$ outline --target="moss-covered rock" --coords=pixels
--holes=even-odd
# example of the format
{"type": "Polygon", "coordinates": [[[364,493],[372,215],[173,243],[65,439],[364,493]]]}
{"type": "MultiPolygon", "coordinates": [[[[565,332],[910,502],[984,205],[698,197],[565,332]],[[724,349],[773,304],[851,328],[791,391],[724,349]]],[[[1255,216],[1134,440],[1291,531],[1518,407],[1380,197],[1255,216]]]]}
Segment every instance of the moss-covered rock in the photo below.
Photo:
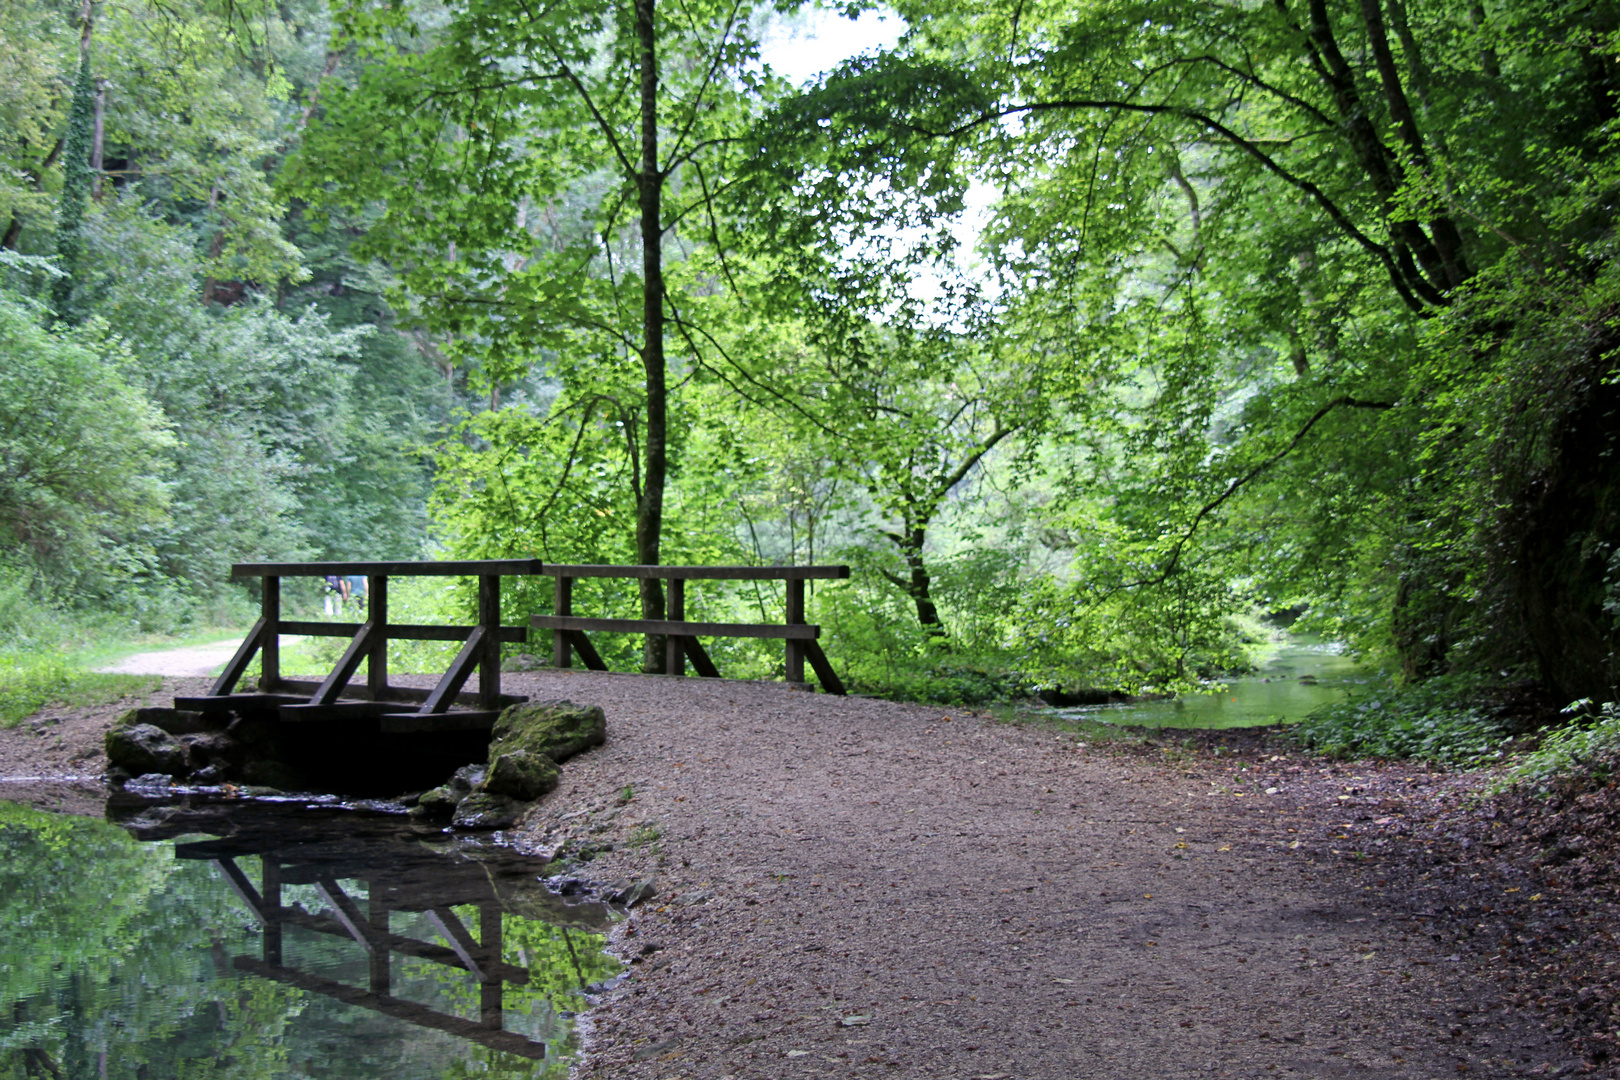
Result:
{"type": "Polygon", "coordinates": [[[461,801],[454,813],[452,823],[456,828],[471,829],[498,829],[510,827],[528,807],[524,802],[502,795],[486,792],[474,792],[461,801]]]}
{"type": "Polygon", "coordinates": [[[490,760],[492,764],[500,754],[521,750],[544,756],[558,764],[588,749],[606,742],[605,716],[600,706],[581,706],[568,701],[523,702],[507,708],[497,720],[491,734],[490,760]]]}
{"type": "Polygon", "coordinates": [[[105,734],[104,745],[110,767],[124,771],[133,776],[154,773],[173,775],[185,774],[186,768],[184,748],[166,732],[152,724],[134,723],[114,727],[105,734]]]}
{"type": "Polygon", "coordinates": [[[555,789],[559,784],[560,771],[556,763],[547,756],[524,749],[501,751],[492,755],[483,789],[488,792],[499,794],[526,801],[534,800],[555,789]]]}

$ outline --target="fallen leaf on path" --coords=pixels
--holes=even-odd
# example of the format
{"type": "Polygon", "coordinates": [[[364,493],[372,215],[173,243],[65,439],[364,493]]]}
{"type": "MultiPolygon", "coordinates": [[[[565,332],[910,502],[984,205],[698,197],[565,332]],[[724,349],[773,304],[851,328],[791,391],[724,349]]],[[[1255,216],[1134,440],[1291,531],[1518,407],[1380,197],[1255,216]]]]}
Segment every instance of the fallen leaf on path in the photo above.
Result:
{"type": "Polygon", "coordinates": [[[851,1015],[842,1017],[840,1022],[842,1026],[850,1027],[853,1026],[862,1026],[870,1023],[872,1017],[869,1015],[851,1015]]]}

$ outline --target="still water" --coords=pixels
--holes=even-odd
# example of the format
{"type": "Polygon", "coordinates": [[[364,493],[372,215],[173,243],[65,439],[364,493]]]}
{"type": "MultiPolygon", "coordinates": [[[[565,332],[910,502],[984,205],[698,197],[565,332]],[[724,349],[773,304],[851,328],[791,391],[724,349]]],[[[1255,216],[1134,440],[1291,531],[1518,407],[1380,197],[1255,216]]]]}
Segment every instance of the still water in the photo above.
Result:
{"type": "Polygon", "coordinates": [[[1259,726],[1298,721],[1314,709],[1343,699],[1347,691],[1362,684],[1367,677],[1340,645],[1301,635],[1291,636],[1257,674],[1229,680],[1224,692],[1180,695],[1177,699],[1051,710],[1058,716],[1158,728],[1211,729],[1259,726]]]}
{"type": "Polygon", "coordinates": [[[572,1015],[587,1006],[580,988],[614,977],[619,965],[601,950],[609,913],[598,903],[571,903],[543,885],[544,862],[414,829],[404,818],[296,805],[109,806],[109,821],[51,814],[0,802],[0,1078],[163,1080],[207,1077],[249,1080],[411,1080],[566,1076],[572,1044],[572,1015]]]}

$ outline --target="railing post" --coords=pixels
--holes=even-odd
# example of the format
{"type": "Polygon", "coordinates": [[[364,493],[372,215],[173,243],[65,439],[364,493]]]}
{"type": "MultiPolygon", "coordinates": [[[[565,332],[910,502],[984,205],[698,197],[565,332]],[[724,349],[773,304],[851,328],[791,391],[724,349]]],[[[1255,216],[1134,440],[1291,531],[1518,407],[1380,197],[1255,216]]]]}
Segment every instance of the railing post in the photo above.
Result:
{"type": "MultiPolygon", "coordinates": [[[[666,636],[665,653],[665,668],[666,674],[677,676],[685,676],[685,640],[681,635],[671,634],[666,636]]],[[[684,621],[684,588],[685,580],[680,578],[670,578],[667,582],[667,618],[672,621],[684,621]]]]}
{"type": "Polygon", "coordinates": [[[482,709],[498,708],[500,693],[500,577],[496,575],[484,575],[479,578],[479,621],[484,629],[483,653],[479,665],[479,699],[482,709]]]}
{"type": "MultiPolygon", "coordinates": [[[[789,578],[786,582],[786,623],[791,625],[804,624],[804,578],[789,578]]],[[[805,650],[802,642],[791,638],[785,642],[786,680],[790,683],[804,684],[804,662],[805,650]]]]}
{"type": "Polygon", "coordinates": [[[264,914],[267,918],[262,930],[262,954],[265,964],[280,966],[283,960],[283,939],[280,915],[282,907],[281,876],[280,861],[272,854],[267,852],[261,855],[261,897],[264,914]]]}
{"type": "Polygon", "coordinates": [[[374,639],[367,658],[367,676],[368,688],[374,701],[385,700],[388,684],[387,660],[388,648],[387,626],[388,618],[387,576],[381,575],[372,575],[368,577],[367,594],[367,620],[373,624],[374,639]]]}
{"type": "Polygon", "coordinates": [[[390,913],[383,884],[374,877],[367,880],[369,897],[368,906],[368,921],[374,941],[381,943],[381,947],[373,948],[369,958],[369,981],[371,992],[379,996],[388,996],[391,989],[391,948],[386,942],[390,933],[390,913]]]}
{"type": "Polygon", "coordinates": [[[261,611],[264,622],[264,637],[260,647],[261,667],[260,688],[266,692],[273,692],[280,682],[279,655],[279,626],[281,610],[279,576],[265,575],[263,579],[261,611]]]}
{"type": "MultiPolygon", "coordinates": [[[[554,602],[554,614],[561,616],[572,616],[571,601],[573,578],[560,576],[555,579],[554,602]]],[[[572,650],[567,630],[558,629],[553,631],[553,665],[557,668],[562,669],[571,667],[572,650]]]]}
{"type": "Polygon", "coordinates": [[[503,1025],[503,1003],[504,981],[497,969],[502,959],[503,945],[502,908],[498,903],[486,902],[479,905],[479,934],[482,959],[490,966],[485,969],[485,976],[480,985],[480,1025],[491,1030],[501,1030],[503,1025]]]}

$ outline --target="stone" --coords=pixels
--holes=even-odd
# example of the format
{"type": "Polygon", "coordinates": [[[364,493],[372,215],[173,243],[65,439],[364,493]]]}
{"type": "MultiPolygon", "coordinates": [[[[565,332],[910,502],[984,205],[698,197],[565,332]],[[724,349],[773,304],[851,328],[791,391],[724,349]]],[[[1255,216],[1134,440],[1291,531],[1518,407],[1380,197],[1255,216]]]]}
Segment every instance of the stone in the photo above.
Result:
{"type": "Polygon", "coordinates": [[[551,666],[548,662],[539,657],[532,654],[516,654],[507,658],[502,662],[501,669],[503,673],[519,673],[532,671],[551,666]]]}
{"type": "Polygon", "coordinates": [[[229,763],[237,747],[236,743],[221,731],[180,735],[178,740],[183,747],[189,767],[194,771],[210,767],[217,767],[229,763]]]}
{"type": "Polygon", "coordinates": [[[141,723],[154,725],[171,735],[178,736],[201,733],[214,730],[214,726],[209,724],[202,713],[168,707],[144,707],[128,711],[120,721],[121,725],[141,723]]]}
{"type": "Polygon", "coordinates": [[[488,792],[474,792],[463,799],[456,808],[451,822],[455,827],[463,829],[500,829],[510,827],[527,807],[525,803],[505,796],[488,792]]]}
{"type": "Polygon", "coordinates": [[[224,770],[218,765],[211,764],[195,770],[190,775],[189,779],[193,784],[208,786],[222,784],[226,778],[224,770]]]}
{"type": "Polygon", "coordinates": [[[470,793],[470,789],[466,791],[456,791],[451,785],[447,784],[422,793],[408,812],[415,817],[450,818],[462,800],[470,793]]]}
{"type": "Polygon", "coordinates": [[[493,755],[483,785],[484,791],[531,802],[558,787],[560,772],[555,762],[545,755],[522,749],[498,752],[493,755]]]}
{"type": "Polygon", "coordinates": [[[653,897],[657,892],[655,880],[651,877],[634,882],[621,882],[607,898],[609,903],[621,904],[629,908],[653,897]]]}
{"type": "Polygon", "coordinates": [[[560,764],[583,751],[604,744],[606,737],[605,716],[600,706],[581,706],[568,701],[524,702],[508,707],[497,720],[491,734],[491,762],[498,753],[520,750],[543,755],[560,764]]]}
{"type": "Polygon", "coordinates": [[[458,801],[476,789],[483,783],[487,770],[485,766],[474,764],[460,767],[444,786],[456,794],[458,801]]]}
{"type": "Polygon", "coordinates": [[[146,774],[157,773],[172,775],[186,772],[184,747],[166,732],[151,724],[135,723],[127,726],[117,726],[108,731],[104,739],[104,745],[110,768],[118,769],[136,777],[146,774]]]}

